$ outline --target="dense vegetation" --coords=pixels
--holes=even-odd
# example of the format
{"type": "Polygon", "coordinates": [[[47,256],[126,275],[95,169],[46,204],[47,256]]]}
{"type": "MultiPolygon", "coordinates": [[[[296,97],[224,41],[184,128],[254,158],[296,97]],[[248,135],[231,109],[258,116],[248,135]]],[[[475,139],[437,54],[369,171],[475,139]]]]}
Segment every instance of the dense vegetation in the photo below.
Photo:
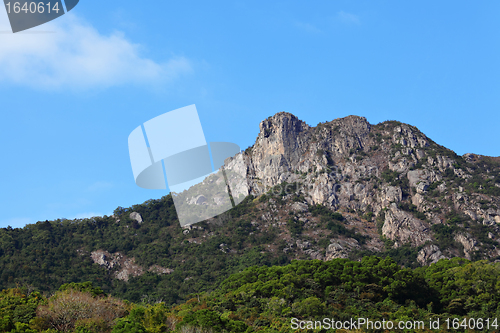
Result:
{"type": "MultiPolygon", "coordinates": [[[[343,321],[360,318],[391,321],[424,321],[426,327],[430,319],[436,321],[439,317],[443,330],[445,318],[493,318],[500,317],[500,264],[481,261],[473,262],[463,259],[442,260],[430,266],[414,269],[402,268],[391,259],[371,256],[363,258],[360,262],[340,259],[325,262],[317,260],[309,261],[295,261],[285,266],[254,266],[232,275],[223,282],[216,291],[192,295],[191,299],[179,305],[169,306],[162,302],[128,303],[107,295],[90,283],[62,285],[53,296],[46,298],[36,291],[19,288],[5,290],[0,293],[0,332],[48,333],[65,332],[91,333],[104,332],[122,333],[147,332],[264,332],[268,333],[293,332],[291,325],[292,318],[306,322],[330,318],[343,321]]],[[[498,331],[494,324],[480,331],[498,331]]],[[[327,332],[316,329],[301,332],[327,332]]],[[[449,331],[468,331],[461,328],[449,331]]]]}
{"type": "MultiPolygon", "coordinates": [[[[248,197],[236,207],[211,221],[196,224],[204,229],[193,229],[187,235],[179,225],[173,202],[170,195],[127,208],[118,207],[113,215],[88,219],[47,221],[29,225],[21,229],[0,228],[0,288],[12,288],[20,286],[36,289],[44,293],[51,293],[64,283],[92,281],[102,287],[105,292],[136,303],[145,298],[159,300],[172,304],[184,302],[188,294],[209,291],[231,274],[254,265],[286,265],[293,259],[308,259],[305,254],[287,253],[282,250],[287,246],[284,239],[276,237],[280,233],[287,232],[294,238],[326,246],[332,237],[352,237],[362,244],[366,242],[367,237],[345,226],[345,218],[338,212],[334,212],[320,205],[310,207],[309,212],[318,222],[323,232],[317,241],[304,234],[304,223],[286,213],[289,220],[286,226],[280,230],[272,226],[266,229],[258,229],[250,221],[257,220],[262,211],[259,205],[274,205],[285,212],[287,202],[282,199],[284,194],[271,191],[257,198],[248,197]],[[120,253],[131,258],[146,271],[143,275],[131,278],[126,282],[114,278],[115,271],[96,265],[91,258],[90,253],[100,249],[113,253],[120,253]],[[171,274],[157,274],[146,270],[155,264],[173,270],[171,274]],[[130,212],[139,212],[145,222],[140,223],[130,218],[130,212]],[[269,248],[270,243],[275,249],[269,248]]],[[[413,257],[404,257],[397,250],[394,256],[398,262],[406,265],[413,257]]],[[[303,201],[302,197],[294,196],[291,201],[303,201]]],[[[396,251],[390,249],[387,255],[396,251]]],[[[373,254],[360,252],[360,255],[373,254]]]]}
{"type": "Polygon", "coordinates": [[[169,304],[182,301],[188,293],[207,291],[232,273],[253,265],[263,265],[284,264],[290,261],[287,257],[273,256],[268,253],[263,253],[261,244],[273,242],[275,233],[257,233],[249,237],[249,233],[255,230],[246,218],[240,216],[252,213],[252,196],[226,214],[222,225],[199,223],[211,236],[202,243],[189,243],[189,239],[200,235],[202,231],[194,230],[186,236],[179,225],[171,197],[169,195],[157,200],[149,200],[143,204],[125,208],[120,207],[115,210],[114,215],[80,220],[62,220],[39,222],[21,229],[0,228],[0,288],[12,288],[20,285],[46,292],[53,292],[63,283],[92,281],[99,284],[106,292],[133,301],[139,301],[144,297],[164,300],[169,304]],[[156,265],[173,269],[173,273],[161,275],[149,272],[125,282],[113,278],[111,272],[93,263],[89,253],[98,249],[103,249],[112,253],[117,252],[135,259],[138,264],[144,267],[156,265]],[[128,216],[133,211],[140,213],[145,222],[139,224],[128,216]],[[226,253],[221,251],[220,243],[235,251],[226,253]]]}

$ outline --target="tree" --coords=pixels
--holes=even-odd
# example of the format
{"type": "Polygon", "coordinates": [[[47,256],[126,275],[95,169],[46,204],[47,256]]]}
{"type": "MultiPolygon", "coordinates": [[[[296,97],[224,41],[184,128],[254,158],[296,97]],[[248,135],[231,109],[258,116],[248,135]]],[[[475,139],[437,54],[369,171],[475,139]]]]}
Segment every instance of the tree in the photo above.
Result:
{"type": "Polygon", "coordinates": [[[58,292],[48,300],[48,304],[38,308],[37,313],[39,317],[44,318],[50,327],[60,331],[66,332],[74,329],[77,323],[87,320],[92,320],[97,326],[97,323],[102,326],[110,327],[115,319],[123,316],[125,312],[125,304],[121,301],[111,297],[105,298],[94,298],[90,293],[77,291],[70,289],[58,292]]]}

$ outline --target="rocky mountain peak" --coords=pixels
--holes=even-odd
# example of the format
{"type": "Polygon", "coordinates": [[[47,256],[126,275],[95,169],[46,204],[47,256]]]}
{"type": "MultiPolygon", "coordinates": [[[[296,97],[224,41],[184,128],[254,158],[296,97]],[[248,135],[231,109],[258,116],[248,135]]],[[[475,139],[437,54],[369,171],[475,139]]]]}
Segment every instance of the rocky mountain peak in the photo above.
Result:
{"type": "Polygon", "coordinates": [[[259,138],[262,134],[265,137],[269,137],[271,133],[280,133],[284,132],[297,133],[309,128],[309,126],[292,114],[287,112],[280,112],[262,121],[259,126],[260,130],[259,138]]]}
{"type": "Polygon", "coordinates": [[[275,155],[280,154],[289,156],[294,149],[298,148],[299,144],[298,140],[300,133],[308,130],[309,126],[292,114],[284,112],[281,112],[261,122],[259,126],[260,128],[260,132],[254,146],[256,153],[261,152],[267,155],[275,155]]]}
{"type": "Polygon", "coordinates": [[[392,240],[395,248],[407,245],[423,250],[420,256],[422,262],[428,262],[429,256],[442,257],[462,256],[467,258],[500,256],[500,243],[492,240],[500,238],[500,162],[495,158],[467,154],[462,157],[435,143],[415,127],[396,121],[388,121],[375,125],[370,124],[365,117],[351,116],[340,118],[311,127],[290,113],[280,112],[260,123],[260,132],[253,147],[231,160],[227,167],[245,171],[249,187],[240,192],[258,196],[281,184],[296,184],[296,195],[309,205],[323,205],[334,211],[355,214],[357,222],[365,228],[378,230],[379,234],[370,250],[380,249],[380,239],[392,240]],[[486,237],[485,229],[477,224],[490,226],[486,237]]]}

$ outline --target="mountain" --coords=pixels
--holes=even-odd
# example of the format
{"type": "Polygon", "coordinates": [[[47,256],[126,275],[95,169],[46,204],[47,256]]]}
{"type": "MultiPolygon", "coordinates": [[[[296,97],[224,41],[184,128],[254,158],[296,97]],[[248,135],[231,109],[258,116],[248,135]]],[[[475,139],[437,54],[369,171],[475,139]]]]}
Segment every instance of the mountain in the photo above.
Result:
{"type": "MultiPolygon", "coordinates": [[[[414,127],[394,121],[389,121],[376,125],[371,125],[362,117],[351,116],[311,127],[288,113],[279,113],[262,122],[255,145],[229,163],[228,167],[246,167],[249,180],[249,192],[256,195],[268,188],[285,183],[298,185],[304,203],[311,205],[323,205],[334,211],[342,211],[348,220],[346,224],[370,238],[363,248],[372,251],[380,251],[384,239],[394,242],[393,247],[398,249],[406,244],[419,249],[419,262],[424,265],[444,257],[463,256],[468,259],[494,258],[499,256],[498,243],[498,224],[500,220],[500,159],[472,154],[460,156],[434,142],[414,127]]],[[[345,244],[343,253],[335,256],[347,255],[355,247],[345,244]]]]}
{"type": "Polygon", "coordinates": [[[91,281],[106,292],[134,301],[160,299],[170,304],[185,300],[190,294],[212,290],[229,275],[254,265],[265,266],[289,264],[293,259],[317,259],[326,261],[336,258],[358,259],[371,254],[392,258],[402,265],[413,268],[435,262],[442,258],[461,257],[473,260],[485,259],[496,262],[500,257],[499,233],[500,213],[500,159],[472,154],[460,156],[434,142],[415,127],[395,121],[388,121],[375,125],[369,124],[365,118],[354,116],[337,119],[311,127],[291,114],[281,112],[261,122],[258,136],[254,145],[224,163],[226,171],[245,175],[247,181],[236,184],[230,189],[233,197],[247,196],[241,203],[226,213],[197,224],[180,227],[171,195],[126,208],[118,207],[113,215],[88,219],[44,221],[18,229],[0,228],[0,288],[10,288],[19,285],[49,293],[65,283],[91,281]]]}

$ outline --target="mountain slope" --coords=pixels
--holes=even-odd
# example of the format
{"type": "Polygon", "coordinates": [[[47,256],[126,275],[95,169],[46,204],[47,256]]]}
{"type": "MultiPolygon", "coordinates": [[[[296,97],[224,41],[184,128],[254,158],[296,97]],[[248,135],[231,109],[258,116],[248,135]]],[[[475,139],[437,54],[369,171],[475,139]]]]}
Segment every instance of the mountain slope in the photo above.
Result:
{"type": "Polygon", "coordinates": [[[92,281],[106,291],[134,301],[142,298],[163,300],[169,303],[179,302],[192,293],[210,290],[230,274],[253,265],[284,265],[295,259],[310,259],[357,258],[374,253],[382,257],[391,256],[405,266],[425,265],[445,257],[497,260],[499,256],[500,190],[500,159],[470,154],[459,156],[434,142],[414,127],[394,121],[371,125],[362,117],[350,116],[311,127],[288,113],[279,113],[261,122],[259,134],[254,145],[226,162],[225,169],[245,174],[249,184],[237,184],[232,192],[233,196],[250,193],[242,203],[225,214],[183,229],[179,226],[171,195],[127,208],[118,207],[113,215],[90,219],[45,221],[20,229],[0,228],[0,288],[13,287],[17,284],[32,286],[49,293],[63,283],[92,281]]]}
{"type": "MultiPolygon", "coordinates": [[[[442,256],[464,256],[469,259],[490,258],[497,257],[500,253],[497,249],[498,224],[500,220],[500,168],[499,159],[471,154],[467,154],[462,157],[435,143],[414,127],[393,120],[372,126],[364,118],[351,116],[310,127],[291,114],[280,113],[260,123],[260,133],[254,146],[228,165],[242,163],[247,166],[251,193],[258,194],[265,188],[271,187],[283,182],[297,183],[305,200],[310,205],[318,204],[325,205],[333,210],[339,210],[359,215],[350,223],[372,236],[369,231],[377,228],[383,237],[393,241],[396,248],[406,244],[416,247],[425,246],[421,254],[421,263],[426,263],[442,256]]],[[[379,251],[378,242],[374,239],[367,249],[379,251]]]]}

